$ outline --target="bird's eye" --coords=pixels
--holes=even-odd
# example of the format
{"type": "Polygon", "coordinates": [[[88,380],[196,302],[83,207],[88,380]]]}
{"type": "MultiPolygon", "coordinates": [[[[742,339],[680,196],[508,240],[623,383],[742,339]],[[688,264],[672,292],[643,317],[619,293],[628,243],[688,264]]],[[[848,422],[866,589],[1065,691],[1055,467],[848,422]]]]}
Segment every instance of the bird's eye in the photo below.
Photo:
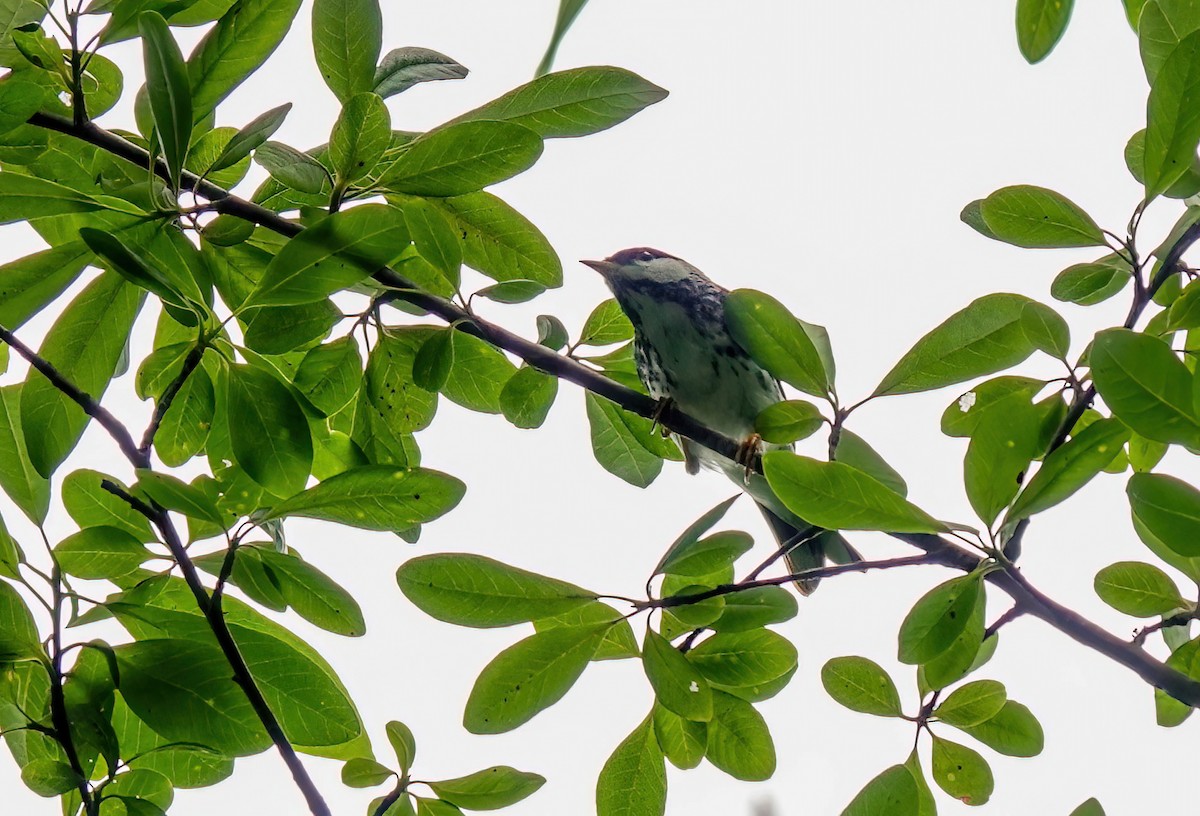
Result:
{"type": "Polygon", "coordinates": [[[655,257],[654,254],[648,251],[643,251],[637,255],[639,261],[648,262],[654,260],[655,257]]]}

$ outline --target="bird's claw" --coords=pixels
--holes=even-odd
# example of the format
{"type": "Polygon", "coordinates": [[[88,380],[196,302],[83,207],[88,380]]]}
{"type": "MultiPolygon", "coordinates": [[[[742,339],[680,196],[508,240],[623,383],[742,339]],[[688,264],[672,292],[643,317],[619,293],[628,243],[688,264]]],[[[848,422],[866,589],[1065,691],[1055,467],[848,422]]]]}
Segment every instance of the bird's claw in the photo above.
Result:
{"type": "Polygon", "coordinates": [[[758,433],[753,433],[740,443],[735,454],[735,463],[744,467],[744,483],[749,485],[756,461],[761,454],[762,438],[758,433]]]}
{"type": "Polygon", "coordinates": [[[660,430],[661,434],[664,438],[670,435],[670,431],[664,427],[660,427],[660,421],[665,412],[669,410],[674,404],[674,400],[670,397],[662,397],[658,401],[655,409],[651,417],[652,423],[650,431],[652,434],[656,428],[660,430]]]}

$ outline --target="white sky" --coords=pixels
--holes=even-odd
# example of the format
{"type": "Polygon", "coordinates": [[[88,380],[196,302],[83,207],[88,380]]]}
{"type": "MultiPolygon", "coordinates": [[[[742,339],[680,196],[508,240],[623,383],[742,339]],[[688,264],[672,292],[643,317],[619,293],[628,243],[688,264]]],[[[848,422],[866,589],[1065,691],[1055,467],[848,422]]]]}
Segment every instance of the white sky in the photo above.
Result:
{"type": "MultiPolygon", "coordinates": [[[[1088,209],[1102,225],[1120,232],[1140,194],[1120,158],[1126,139],[1143,124],[1146,86],[1119,3],[1080,3],[1064,42],[1043,66],[1028,67],[1016,51],[1011,2],[757,2],[610,0],[587,8],[560,52],[559,67],[608,63],[629,68],[672,91],[669,99],[611,131],[582,140],[552,141],[537,168],[496,190],[541,227],[564,259],[567,284],[525,308],[485,304],[483,313],[531,336],[537,313],[554,312],[574,329],[606,294],[595,275],[574,261],[645,243],[687,258],[725,286],[767,289],[806,319],[828,325],[837,354],[840,392],[849,403],[866,394],[917,337],[980,294],[1011,290],[1046,300],[1057,270],[1093,256],[1089,251],[1025,251],[989,242],[957,221],[962,205],[1008,183],[1033,183],[1057,189],[1088,209]]],[[[561,703],[507,736],[473,737],[460,727],[462,707],[478,670],[527,630],[474,631],[436,623],[414,609],[394,585],[394,568],[409,555],[446,551],[480,552],[606,593],[636,594],[666,545],[692,520],[732,491],[716,474],[690,478],[674,465],[645,492],[623,484],[592,462],[580,392],[565,385],[545,428],[529,433],[446,404],[421,441],[428,465],[456,474],[470,485],[460,509],[427,529],[419,544],[302,521],[288,523],[289,542],[361,599],[370,631],[364,639],[340,639],[288,618],[341,671],[386,762],[385,721],[402,718],[418,736],[417,776],[434,780],[504,763],[547,776],[544,790],[510,811],[514,816],[591,813],[595,778],[606,757],[647,712],[652,697],[637,662],[597,663],[561,703]]],[[[870,777],[908,756],[912,725],[848,712],[824,695],[817,673],[830,656],[860,653],[895,671],[908,712],[917,708],[914,672],[894,661],[898,622],[917,597],[947,574],[922,569],[829,579],[782,630],[800,649],[800,672],[786,691],[762,706],[777,743],[780,768],[769,783],[738,783],[709,767],[684,773],[671,768],[668,814],[750,814],[755,804],[772,799],[779,816],[838,813],[870,777]]],[[[1187,727],[1169,731],[1154,726],[1151,690],[1131,674],[1031,618],[1006,627],[997,657],[979,676],[999,679],[1043,721],[1047,750],[1035,760],[1009,760],[980,747],[998,777],[989,813],[1064,814],[1093,794],[1113,815],[1184,809],[1193,794],[1150,773],[1157,757],[1181,755],[1196,744],[1187,727]]],[[[387,2],[385,48],[414,44],[443,51],[473,69],[468,81],[422,86],[388,102],[397,128],[424,129],[527,81],[546,43],[557,2],[387,2]]],[[[1023,566],[1033,584],[1121,635],[1136,623],[1102,606],[1090,588],[1097,569],[1116,560],[1148,558],[1129,525],[1123,478],[1104,476],[1068,504],[1037,518],[1026,539],[1023,566]]],[[[941,436],[937,419],[957,389],[871,403],[849,423],[908,478],[912,499],[937,517],[972,522],[960,481],[965,441],[941,436]]],[[[297,104],[279,138],[302,147],[323,142],[337,111],[312,62],[306,8],[284,48],[222,107],[222,123],[239,125],[283,101],[297,104]]],[[[303,813],[303,802],[274,752],[239,762],[233,779],[212,789],[179,792],[172,814],[303,813]]],[[[341,787],[338,762],[306,760],[335,813],[362,813],[372,794],[341,787]]],[[[1064,305],[1078,355],[1093,330],[1121,321],[1124,298],[1089,311],[1064,305]]],[[[58,806],[23,789],[12,761],[0,761],[7,813],[56,813],[58,806]]],[[[64,473],[85,464],[127,475],[108,439],[93,429],[64,473]]],[[[145,417],[126,376],[106,402],[121,416],[145,417]]],[[[15,258],[38,247],[23,228],[5,228],[0,259],[15,258]]],[[[753,556],[766,555],[770,536],[748,503],[728,517],[763,540],[753,556]]],[[[1160,203],[1147,216],[1143,234],[1151,247],[1179,210],[1160,203]]],[[[903,546],[865,536],[868,557],[904,554],[903,546]]],[[[131,78],[141,55],[126,46],[113,51],[131,78]]],[[[1022,372],[1059,377],[1054,364],[1035,358],[1022,372]]],[[[1196,478],[1191,460],[1171,459],[1172,473],[1196,478]]],[[[129,128],[128,102],[103,123],[129,128]]],[[[990,597],[989,620],[1007,608],[1006,595],[990,597]]],[[[939,813],[968,812],[938,792],[939,813]]],[[[49,323],[40,318],[21,333],[35,340],[49,323]]],[[[15,532],[26,532],[7,503],[3,515],[15,532]]]]}

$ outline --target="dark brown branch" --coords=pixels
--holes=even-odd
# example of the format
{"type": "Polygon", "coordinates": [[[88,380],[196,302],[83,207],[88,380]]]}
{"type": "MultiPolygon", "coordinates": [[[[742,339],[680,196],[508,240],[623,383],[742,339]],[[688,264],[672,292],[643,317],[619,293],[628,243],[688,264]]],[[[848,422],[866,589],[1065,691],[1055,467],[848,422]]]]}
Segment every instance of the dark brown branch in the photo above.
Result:
{"type": "Polygon", "coordinates": [[[148,459],[156,435],[167,412],[190,376],[200,364],[207,344],[199,341],[189,353],[185,359],[180,372],[164,391],[157,402],[152,419],[145,431],[138,451],[148,459]]]}
{"type": "Polygon", "coordinates": [[[88,415],[98,422],[116,442],[126,457],[138,468],[149,467],[148,459],[142,453],[124,425],[95,399],[81,390],[68,380],[50,363],[38,355],[4,327],[0,325],[0,340],[12,348],[36,370],[48,379],[53,386],[74,402],[88,415]]]}
{"type": "MultiPolygon", "coordinates": [[[[423,309],[498,348],[510,352],[533,366],[584,388],[648,419],[656,415],[657,401],[621,385],[586,366],[470,314],[452,302],[424,292],[393,270],[382,269],[373,276],[377,282],[396,290],[392,295],[423,309]]],[[[1028,613],[1045,621],[1079,642],[1106,655],[1187,704],[1200,705],[1200,684],[1162,664],[1140,649],[1121,640],[1031,588],[1016,570],[990,573],[987,579],[1009,593],[1028,613]]],[[[38,112],[28,121],[32,124],[79,138],[167,179],[167,168],[161,160],[152,163],[149,155],[135,145],[90,123],[78,126],[60,117],[38,112]]],[[[181,181],[182,186],[213,202],[218,212],[239,217],[288,237],[298,235],[304,227],[186,172],[181,181]]],[[[736,459],[738,442],[716,433],[670,405],[657,416],[660,425],[731,459],[736,459]]],[[[904,534],[895,536],[931,554],[937,563],[968,571],[979,565],[980,557],[938,536],[904,534]]],[[[1166,278],[1187,249],[1200,238],[1200,224],[1188,229],[1164,257],[1161,271],[1149,288],[1147,299],[1166,278]]],[[[1058,435],[1064,439],[1096,394],[1091,388],[1076,398],[1058,435]]],[[[1132,327],[1144,308],[1133,308],[1125,323],[1132,327]]],[[[755,470],[761,472],[761,463],[755,463],[755,470]]]]}
{"type": "Polygon", "coordinates": [[[303,765],[256,682],[233,636],[218,602],[210,596],[185,548],[167,511],[151,506],[131,495],[113,482],[106,480],[101,483],[105,490],[123,500],[157,527],[165,544],[178,564],[185,581],[233,672],[235,682],[242,688],[264,728],[289,769],[297,786],[302,792],[313,816],[331,816],[331,812],[303,765]]]}
{"type": "Polygon", "coordinates": [[[859,572],[935,563],[928,554],[873,561],[861,561],[806,570],[774,578],[746,580],[741,582],[722,585],[694,594],[672,596],[634,603],[639,609],[670,608],[698,603],[712,598],[757,588],[782,585],[796,581],[818,579],[846,573],[859,572]]]}
{"type": "Polygon", "coordinates": [[[52,620],[50,679],[50,706],[53,737],[61,746],[72,770],[76,776],[76,787],[80,795],[85,815],[91,816],[99,810],[88,783],[88,775],[84,770],[74,741],[63,687],[64,677],[62,669],[63,650],[61,637],[62,629],[61,619],[63,595],[61,585],[61,573],[56,562],[52,574],[53,611],[52,620]]]}

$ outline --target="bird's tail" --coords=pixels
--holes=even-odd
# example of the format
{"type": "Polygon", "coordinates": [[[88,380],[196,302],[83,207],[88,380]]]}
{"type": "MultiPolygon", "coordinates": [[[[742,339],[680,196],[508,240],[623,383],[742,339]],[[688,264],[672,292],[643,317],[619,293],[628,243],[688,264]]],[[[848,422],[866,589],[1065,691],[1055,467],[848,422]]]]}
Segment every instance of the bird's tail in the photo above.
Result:
{"type": "MultiPolygon", "coordinates": [[[[799,527],[782,518],[760,502],[759,507],[781,547],[790,546],[784,556],[789,573],[797,573],[822,567],[827,560],[840,564],[850,563],[863,560],[861,554],[836,531],[821,530],[812,526],[799,527]]],[[[819,578],[798,580],[794,582],[798,591],[806,596],[814,592],[820,582],[819,578]]]]}

